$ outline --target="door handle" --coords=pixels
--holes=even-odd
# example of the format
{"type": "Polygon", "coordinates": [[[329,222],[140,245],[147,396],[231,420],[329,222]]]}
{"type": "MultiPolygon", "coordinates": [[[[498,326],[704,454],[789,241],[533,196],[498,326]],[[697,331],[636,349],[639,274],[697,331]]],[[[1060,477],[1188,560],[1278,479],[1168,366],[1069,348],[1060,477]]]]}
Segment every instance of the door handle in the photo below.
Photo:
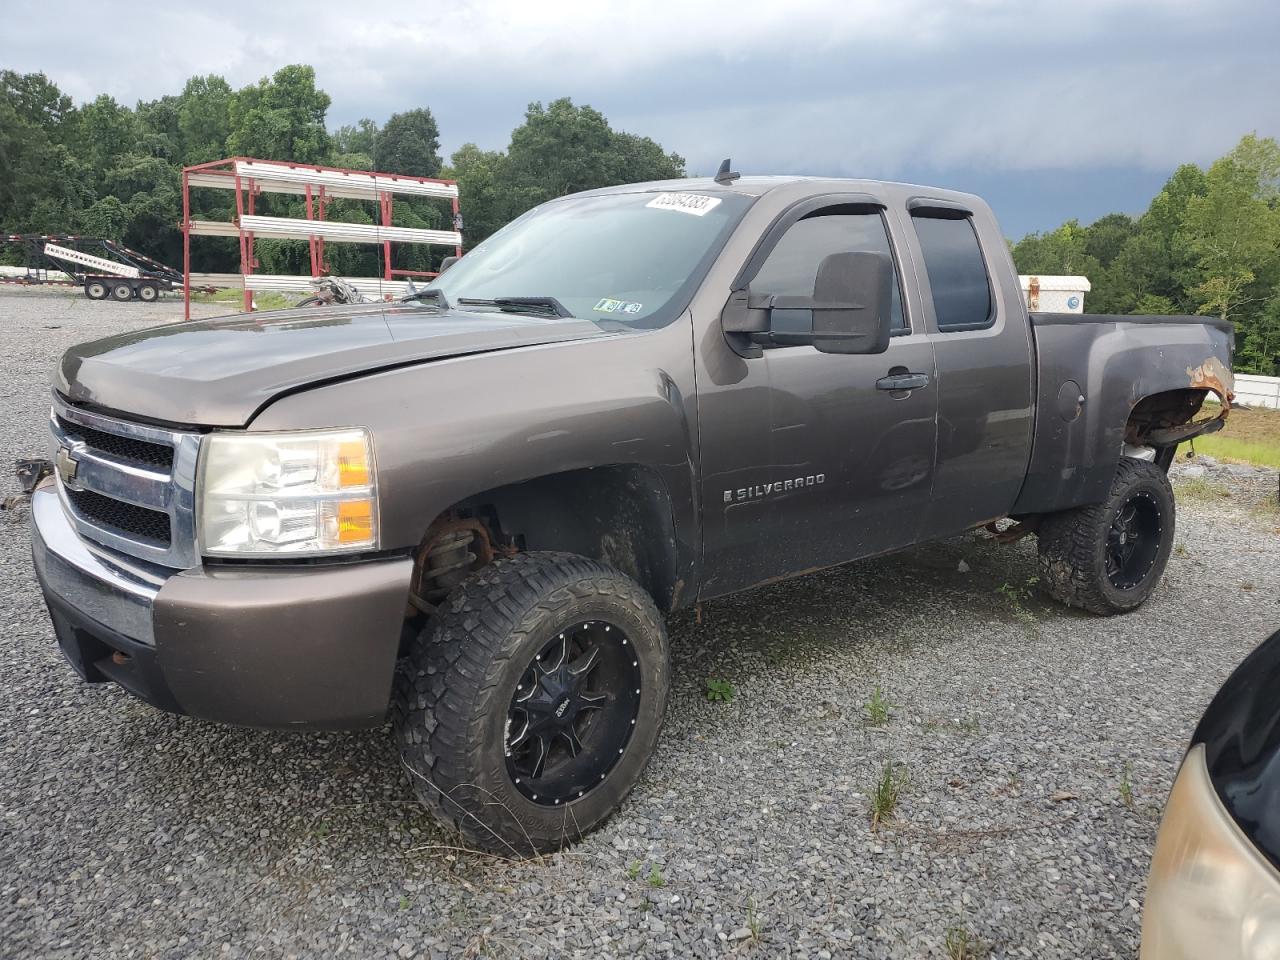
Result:
{"type": "Polygon", "coordinates": [[[909,391],[926,387],[929,382],[928,374],[907,372],[890,374],[876,381],[876,388],[880,390],[893,391],[909,391]]]}

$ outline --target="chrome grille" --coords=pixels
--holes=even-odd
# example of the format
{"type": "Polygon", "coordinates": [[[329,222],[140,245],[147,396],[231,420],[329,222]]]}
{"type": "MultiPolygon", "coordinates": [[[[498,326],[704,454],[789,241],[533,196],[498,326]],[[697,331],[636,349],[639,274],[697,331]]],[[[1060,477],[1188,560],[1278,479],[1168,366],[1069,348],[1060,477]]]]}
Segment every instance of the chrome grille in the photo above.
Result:
{"type": "Polygon", "coordinates": [[[97,525],[113,531],[120,535],[135,537],[151,543],[168,547],[172,540],[171,522],[168,514],[104,496],[87,490],[65,489],[66,496],[78,513],[97,525]]]}
{"type": "Polygon", "coordinates": [[[121,553],[175,569],[187,569],[198,564],[194,517],[194,483],[200,435],[127,421],[73,407],[55,394],[50,429],[56,449],[58,487],[63,507],[82,536],[121,553]]]}
{"type": "Polygon", "coordinates": [[[68,420],[58,416],[58,425],[67,436],[84,441],[89,447],[127,461],[168,470],[173,466],[174,447],[109,433],[68,420]]]}

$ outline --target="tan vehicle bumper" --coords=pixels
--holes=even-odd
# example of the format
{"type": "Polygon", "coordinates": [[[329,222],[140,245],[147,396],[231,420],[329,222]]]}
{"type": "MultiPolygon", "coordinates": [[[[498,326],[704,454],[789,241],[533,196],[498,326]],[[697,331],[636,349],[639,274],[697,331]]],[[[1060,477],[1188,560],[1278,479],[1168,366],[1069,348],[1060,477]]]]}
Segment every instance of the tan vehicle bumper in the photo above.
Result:
{"type": "Polygon", "coordinates": [[[1175,781],[1158,835],[1143,913],[1141,960],[1268,960],[1280,957],[1280,874],[1239,828],[1217,796],[1205,763],[1203,746],[1197,745],[1189,752],[1175,781]]]}

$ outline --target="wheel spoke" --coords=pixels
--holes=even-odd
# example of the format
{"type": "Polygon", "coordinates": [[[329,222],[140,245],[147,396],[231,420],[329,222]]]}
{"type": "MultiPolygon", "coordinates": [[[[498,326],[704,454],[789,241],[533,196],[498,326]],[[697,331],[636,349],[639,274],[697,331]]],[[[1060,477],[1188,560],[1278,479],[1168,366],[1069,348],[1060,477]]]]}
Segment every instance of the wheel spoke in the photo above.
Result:
{"type": "Polygon", "coordinates": [[[540,736],[536,739],[536,745],[537,755],[530,773],[531,779],[538,779],[542,776],[548,752],[548,747],[544,738],[540,736]]]}
{"type": "Polygon", "coordinates": [[[572,726],[570,726],[561,731],[561,735],[567,743],[569,751],[571,757],[576,757],[582,750],[583,746],[576,732],[572,726]]]}
{"type": "Polygon", "coordinates": [[[608,695],[605,693],[581,693],[578,695],[579,703],[579,711],[586,710],[598,710],[603,708],[608,700],[608,695]]]}
{"type": "Polygon", "coordinates": [[[556,641],[547,651],[539,665],[543,674],[550,675],[560,668],[564,663],[567,657],[568,641],[562,633],[556,641]]]}
{"type": "Polygon", "coordinates": [[[595,645],[568,664],[567,668],[570,674],[580,678],[584,677],[597,664],[600,654],[600,645],[595,645]]]}

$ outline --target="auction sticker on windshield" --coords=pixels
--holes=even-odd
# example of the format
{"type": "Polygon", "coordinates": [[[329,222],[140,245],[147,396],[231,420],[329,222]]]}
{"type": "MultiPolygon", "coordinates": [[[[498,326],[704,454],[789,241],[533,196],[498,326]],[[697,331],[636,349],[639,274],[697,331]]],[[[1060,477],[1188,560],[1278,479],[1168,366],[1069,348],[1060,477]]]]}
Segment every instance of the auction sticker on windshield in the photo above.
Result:
{"type": "Polygon", "coordinates": [[[703,216],[721,203],[720,198],[688,193],[660,193],[645,205],[649,208],[672,210],[696,216],[703,216]]]}
{"type": "Polygon", "coordinates": [[[641,303],[620,300],[609,298],[601,298],[592,309],[597,312],[610,313],[622,312],[628,314],[639,313],[643,308],[641,303]]]}

